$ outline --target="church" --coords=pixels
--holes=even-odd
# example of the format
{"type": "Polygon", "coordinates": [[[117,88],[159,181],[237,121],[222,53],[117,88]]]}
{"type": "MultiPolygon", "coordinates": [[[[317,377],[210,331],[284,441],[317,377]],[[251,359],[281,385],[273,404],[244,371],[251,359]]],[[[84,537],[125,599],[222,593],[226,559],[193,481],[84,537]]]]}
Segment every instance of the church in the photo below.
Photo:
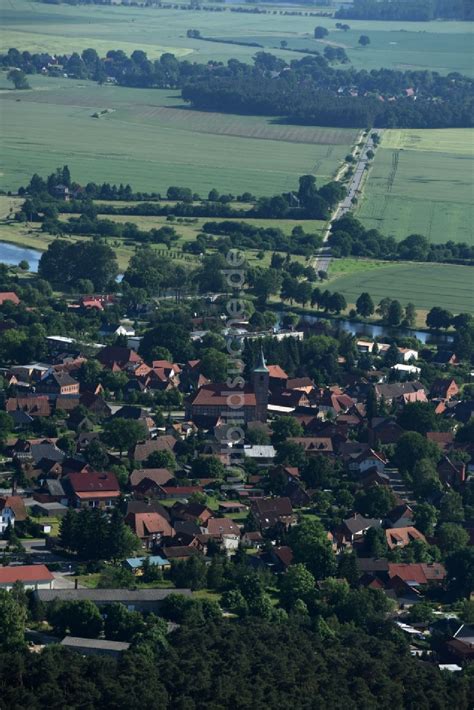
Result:
{"type": "Polygon", "coordinates": [[[262,350],[259,362],[252,372],[250,383],[241,388],[230,389],[225,383],[211,383],[202,386],[185,401],[186,418],[194,422],[199,426],[209,424],[214,420],[238,418],[244,423],[256,421],[266,422],[269,396],[269,370],[266,365],[262,350]]]}

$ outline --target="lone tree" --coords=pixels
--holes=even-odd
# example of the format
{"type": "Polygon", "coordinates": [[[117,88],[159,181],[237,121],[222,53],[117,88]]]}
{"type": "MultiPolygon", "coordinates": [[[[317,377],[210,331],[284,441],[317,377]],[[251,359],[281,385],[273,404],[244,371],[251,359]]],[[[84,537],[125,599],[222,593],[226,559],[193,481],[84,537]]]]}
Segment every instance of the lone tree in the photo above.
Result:
{"type": "Polygon", "coordinates": [[[375,307],[372,299],[369,293],[363,292],[359,297],[356,302],[356,308],[358,314],[364,317],[369,317],[374,313],[375,307]]]}
{"type": "Polygon", "coordinates": [[[368,46],[370,43],[370,38],[366,35],[361,35],[359,38],[358,43],[363,47],[368,46]]]}
{"type": "Polygon", "coordinates": [[[18,69],[13,69],[7,74],[7,79],[13,83],[16,90],[24,90],[31,89],[25,74],[22,70],[18,69]]]}
{"type": "Polygon", "coordinates": [[[314,38],[317,39],[321,39],[328,35],[329,33],[327,29],[325,27],[321,26],[317,26],[314,30],[314,38]]]}

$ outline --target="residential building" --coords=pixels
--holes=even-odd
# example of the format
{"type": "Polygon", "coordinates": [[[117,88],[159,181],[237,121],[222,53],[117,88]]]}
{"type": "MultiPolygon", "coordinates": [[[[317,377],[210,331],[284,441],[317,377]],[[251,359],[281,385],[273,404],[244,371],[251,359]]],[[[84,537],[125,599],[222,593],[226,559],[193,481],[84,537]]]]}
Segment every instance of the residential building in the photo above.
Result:
{"type": "Polygon", "coordinates": [[[9,591],[16,582],[21,582],[25,589],[42,590],[53,590],[55,580],[53,575],[43,563],[38,565],[27,565],[0,567],[0,588],[9,591]]]}
{"type": "Polygon", "coordinates": [[[120,488],[115,474],[108,472],[78,472],[68,474],[64,481],[64,487],[69,496],[70,504],[76,508],[89,507],[109,508],[116,504],[120,497],[120,488]]]}

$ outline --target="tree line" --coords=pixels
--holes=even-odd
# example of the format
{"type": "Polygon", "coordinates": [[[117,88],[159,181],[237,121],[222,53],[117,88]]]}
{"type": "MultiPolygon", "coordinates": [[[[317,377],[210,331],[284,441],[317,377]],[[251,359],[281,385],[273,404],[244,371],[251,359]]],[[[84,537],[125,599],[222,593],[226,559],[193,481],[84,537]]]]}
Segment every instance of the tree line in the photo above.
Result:
{"type": "Polygon", "coordinates": [[[430,21],[438,18],[464,20],[474,20],[474,7],[469,0],[411,0],[407,2],[403,0],[355,0],[351,6],[342,7],[336,11],[334,17],[342,19],[369,20],[396,21],[430,21]]]}
{"type": "Polygon", "coordinates": [[[450,241],[443,244],[430,243],[424,235],[413,234],[398,242],[392,237],[383,236],[377,229],[366,229],[361,222],[348,213],[333,222],[328,240],[332,253],[336,257],[357,256],[379,258],[390,260],[400,260],[470,264],[474,264],[474,248],[465,243],[457,243],[450,241]]]}
{"type": "Polygon", "coordinates": [[[473,125],[474,107],[473,80],[454,72],[444,76],[432,71],[364,70],[336,68],[331,62],[346,61],[340,56],[311,54],[289,63],[263,51],[256,52],[252,66],[231,58],[226,65],[215,61],[204,64],[194,64],[186,60],[180,61],[168,52],[152,62],[143,50],[135,50],[129,58],[122,50],[110,50],[102,59],[93,48],[69,55],[34,54],[13,49],[0,56],[0,65],[19,69],[27,74],[41,72],[61,76],[65,73],[72,78],[94,80],[102,83],[109,80],[125,86],[155,88],[182,88],[182,97],[196,108],[224,112],[278,116],[294,123],[351,127],[370,126],[412,128],[468,127],[473,125]],[[406,94],[407,89],[415,89],[416,101],[406,94]]]}

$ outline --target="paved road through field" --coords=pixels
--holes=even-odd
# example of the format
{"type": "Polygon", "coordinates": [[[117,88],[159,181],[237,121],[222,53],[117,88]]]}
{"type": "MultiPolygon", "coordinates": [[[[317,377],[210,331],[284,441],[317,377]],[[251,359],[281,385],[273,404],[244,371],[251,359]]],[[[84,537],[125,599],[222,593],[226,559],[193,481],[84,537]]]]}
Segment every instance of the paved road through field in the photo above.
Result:
{"type": "Polygon", "coordinates": [[[316,271],[323,271],[327,273],[331,259],[331,254],[330,249],[326,244],[332,227],[332,223],[345,214],[353,209],[354,205],[352,201],[359,193],[369,159],[366,154],[370,151],[375,152],[376,148],[373,138],[374,134],[378,135],[380,139],[382,134],[382,129],[373,129],[369,133],[364,145],[361,150],[355,166],[354,172],[347,188],[347,195],[337,206],[332,215],[325,233],[323,237],[323,245],[317,252],[313,265],[316,271]]]}

